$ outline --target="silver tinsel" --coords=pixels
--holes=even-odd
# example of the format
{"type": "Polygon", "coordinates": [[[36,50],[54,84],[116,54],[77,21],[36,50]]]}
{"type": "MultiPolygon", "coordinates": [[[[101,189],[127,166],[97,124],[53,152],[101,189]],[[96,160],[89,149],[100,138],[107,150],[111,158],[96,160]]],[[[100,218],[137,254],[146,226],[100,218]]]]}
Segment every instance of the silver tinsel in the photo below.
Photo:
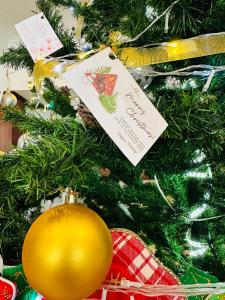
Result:
{"type": "Polygon", "coordinates": [[[139,84],[142,89],[147,89],[151,83],[153,79],[150,75],[153,68],[150,66],[145,66],[141,67],[129,68],[129,71],[130,73],[139,84]]]}
{"type": "Polygon", "coordinates": [[[39,118],[42,118],[46,120],[50,120],[61,119],[62,117],[58,114],[57,114],[51,110],[47,109],[33,109],[27,108],[26,110],[26,114],[29,115],[39,118]]]}
{"type": "Polygon", "coordinates": [[[147,18],[151,21],[152,20],[156,17],[158,16],[158,14],[156,10],[154,10],[156,9],[150,6],[147,6],[146,8],[146,12],[145,14],[147,18]]]}
{"type": "Polygon", "coordinates": [[[198,83],[197,83],[196,79],[192,78],[189,79],[184,81],[182,85],[182,89],[186,90],[193,89],[197,88],[198,87],[198,83]]]}
{"type": "Polygon", "coordinates": [[[36,144],[37,142],[37,140],[33,138],[33,137],[26,133],[22,135],[21,135],[18,140],[17,145],[17,147],[21,149],[25,148],[29,145],[32,144],[36,144]]]}
{"type": "Polygon", "coordinates": [[[165,88],[168,89],[173,90],[182,88],[181,87],[181,82],[177,77],[173,76],[168,76],[166,79],[165,84],[165,88]]]}
{"type": "Polygon", "coordinates": [[[93,48],[92,44],[86,41],[86,36],[83,36],[80,41],[78,47],[80,51],[84,51],[84,52],[92,50],[92,46],[93,48]]]}

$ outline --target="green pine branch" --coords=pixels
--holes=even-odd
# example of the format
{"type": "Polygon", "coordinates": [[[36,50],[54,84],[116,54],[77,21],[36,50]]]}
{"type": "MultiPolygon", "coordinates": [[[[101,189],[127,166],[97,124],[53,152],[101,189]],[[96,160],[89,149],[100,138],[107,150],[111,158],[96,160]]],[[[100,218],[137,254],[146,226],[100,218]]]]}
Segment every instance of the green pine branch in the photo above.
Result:
{"type": "Polygon", "coordinates": [[[34,64],[34,63],[26,48],[21,44],[17,47],[12,47],[10,48],[5,52],[3,54],[0,58],[0,64],[6,66],[4,67],[12,68],[16,70],[26,68],[30,71],[32,71],[34,64]]]}

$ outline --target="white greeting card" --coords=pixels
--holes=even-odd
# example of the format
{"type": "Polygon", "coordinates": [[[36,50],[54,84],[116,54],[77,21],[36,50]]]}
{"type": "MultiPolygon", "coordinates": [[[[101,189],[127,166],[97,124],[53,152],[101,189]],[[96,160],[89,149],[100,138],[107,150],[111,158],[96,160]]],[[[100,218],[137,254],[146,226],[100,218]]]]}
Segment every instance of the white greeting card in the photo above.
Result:
{"type": "Polygon", "coordinates": [[[58,50],[62,48],[63,46],[47,19],[42,12],[38,14],[33,16],[15,25],[16,29],[29,52],[32,58],[35,62],[39,59],[44,58],[58,50]]]}
{"type": "Polygon", "coordinates": [[[135,167],[138,163],[167,127],[167,123],[147,97],[119,59],[110,59],[111,48],[107,48],[71,69],[62,75],[72,89],[76,92],[92,113],[110,137],[131,162],[135,167]]]}

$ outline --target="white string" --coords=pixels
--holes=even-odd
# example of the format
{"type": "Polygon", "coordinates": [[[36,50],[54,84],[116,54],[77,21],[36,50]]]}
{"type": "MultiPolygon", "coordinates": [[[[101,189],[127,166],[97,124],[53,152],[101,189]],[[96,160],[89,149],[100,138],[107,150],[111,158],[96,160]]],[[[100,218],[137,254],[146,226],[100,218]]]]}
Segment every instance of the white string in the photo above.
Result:
{"type": "Polygon", "coordinates": [[[203,88],[203,92],[207,92],[209,88],[213,78],[216,72],[216,71],[214,68],[211,72],[210,76],[208,78],[206,83],[203,88]]]}
{"type": "MultiPolygon", "coordinates": [[[[148,77],[179,76],[208,76],[207,82],[206,83],[203,89],[203,91],[207,91],[209,88],[213,78],[215,75],[217,73],[225,71],[225,66],[216,66],[200,64],[201,65],[194,65],[168,72],[158,72],[151,68],[148,69],[150,70],[145,70],[144,74],[146,77],[150,76],[148,77]],[[210,71],[210,74],[208,74],[208,71],[210,71]]],[[[76,64],[80,62],[82,62],[82,60],[67,60],[64,58],[74,57],[74,54],[63,55],[65,56],[55,57],[47,57],[46,62],[53,60],[58,60],[62,62],[63,63],[76,64]]],[[[97,48],[96,50],[93,50],[93,53],[98,52],[97,48]]],[[[131,69],[133,68],[127,68],[129,69],[127,70],[131,69]]],[[[147,44],[146,47],[148,46],[147,44]]]]}
{"type": "Polygon", "coordinates": [[[143,31],[133,38],[125,42],[128,43],[133,42],[137,40],[147,31],[160,19],[165,15],[169,13],[172,9],[180,0],[177,0],[171,4],[164,12],[153,20],[143,31]]]}
{"type": "Polygon", "coordinates": [[[199,222],[211,220],[217,219],[225,217],[225,213],[224,215],[217,216],[205,218],[199,219],[192,219],[188,218],[192,221],[195,222],[199,222]]]}
{"type": "Polygon", "coordinates": [[[165,19],[165,30],[164,28],[165,33],[168,33],[169,29],[169,23],[170,11],[166,14],[165,19]]]}
{"type": "Polygon", "coordinates": [[[167,203],[172,210],[175,211],[175,210],[170,203],[166,197],[159,184],[159,182],[156,175],[154,175],[155,183],[160,193],[163,198],[167,203]]]}
{"type": "Polygon", "coordinates": [[[220,72],[225,71],[225,66],[220,66],[202,65],[194,65],[168,72],[158,72],[153,69],[150,69],[149,71],[145,73],[145,76],[150,76],[154,77],[163,76],[172,76],[170,75],[177,76],[187,76],[191,75],[196,76],[202,76],[206,75],[203,73],[207,70],[213,71],[216,72],[220,72]],[[202,69],[202,71],[197,72],[198,69],[202,69]],[[195,70],[193,71],[191,71],[191,70],[195,70]],[[190,71],[189,73],[189,69],[190,71]]]}
{"type": "MultiPolygon", "coordinates": [[[[199,65],[193,65],[183,68],[181,68],[177,70],[166,72],[160,72],[156,71],[153,69],[148,70],[148,72],[145,72],[145,76],[157,77],[160,76],[172,76],[170,75],[179,76],[188,76],[192,75],[197,76],[204,76],[204,71],[208,70],[215,73],[225,71],[225,66],[216,66],[201,64],[199,65]],[[201,69],[202,71],[197,72],[198,69],[201,69]]],[[[68,60],[64,59],[67,58],[76,56],[74,53],[73,54],[69,54],[62,56],[57,57],[53,57],[49,56],[46,60],[47,63],[47,61],[56,60],[60,60],[63,62],[73,63],[82,62],[82,61],[78,59],[68,60]]],[[[153,44],[149,44],[138,48],[143,48],[151,46],[163,45],[161,44],[155,43],[153,44]]],[[[93,53],[98,51],[98,49],[95,49],[93,53]]],[[[127,70],[131,69],[133,68],[127,68],[129,69],[127,70]]]]}
{"type": "Polygon", "coordinates": [[[107,291],[104,287],[102,290],[102,295],[101,300],[106,300],[107,298],[107,291]]]}
{"type": "Polygon", "coordinates": [[[215,283],[205,284],[183,285],[157,285],[141,284],[141,287],[132,287],[132,282],[128,281],[130,282],[126,285],[129,287],[123,286],[119,286],[107,284],[103,285],[105,290],[112,292],[121,292],[127,294],[136,292],[145,296],[161,296],[165,295],[174,296],[183,296],[188,297],[188,296],[211,295],[217,295],[225,293],[225,283],[215,283]]]}

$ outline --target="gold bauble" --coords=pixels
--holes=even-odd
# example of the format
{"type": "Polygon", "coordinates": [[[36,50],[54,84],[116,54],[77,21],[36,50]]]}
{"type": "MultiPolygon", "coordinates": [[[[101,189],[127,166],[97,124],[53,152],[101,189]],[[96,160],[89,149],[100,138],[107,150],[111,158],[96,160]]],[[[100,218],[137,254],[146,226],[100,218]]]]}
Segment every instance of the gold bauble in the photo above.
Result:
{"type": "Polygon", "coordinates": [[[17,104],[17,97],[13,94],[11,93],[9,89],[7,89],[5,93],[4,93],[0,103],[2,107],[15,107],[17,104]]]}
{"type": "Polygon", "coordinates": [[[22,259],[24,271],[28,281],[31,286],[48,300],[80,300],[86,298],[98,289],[104,280],[110,268],[112,259],[112,242],[111,233],[102,219],[93,211],[79,204],[66,204],[50,209],[35,220],[26,236],[23,247],[22,259]]]}

